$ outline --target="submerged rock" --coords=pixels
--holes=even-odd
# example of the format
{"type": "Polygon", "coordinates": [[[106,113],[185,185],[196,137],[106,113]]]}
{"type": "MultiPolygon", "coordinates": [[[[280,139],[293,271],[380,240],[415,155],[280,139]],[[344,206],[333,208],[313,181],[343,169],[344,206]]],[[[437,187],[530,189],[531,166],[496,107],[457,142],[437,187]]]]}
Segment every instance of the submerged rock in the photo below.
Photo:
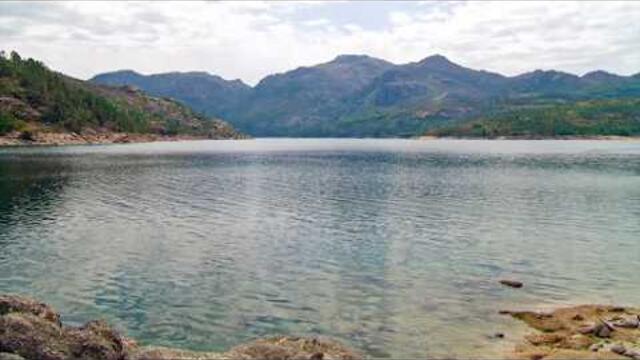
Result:
{"type": "Polygon", "coordinates": [[[500,280],[500,284],[510,287],[515,288],[522,288],[524,284],[522,282],[513,280],[508,280],[504,279],[506,280],[500,280]]]}
{"type": "Polygon", "coordinates": [[[363,355],[337,342],[328,339],[289,337],[277,337],[258,340],[235,347],[225,353],[202,352],[156,347],[140,347],[132,340],[122,336],[104,321],[91,321],[80,327],[63,326],[60,322],[60,316],[49,306],[25,297],[6,295],[0,295],[0,360],[161,360],[203,360],[207,359],[276,360],[349,360],[364,359],[363,355]]]}

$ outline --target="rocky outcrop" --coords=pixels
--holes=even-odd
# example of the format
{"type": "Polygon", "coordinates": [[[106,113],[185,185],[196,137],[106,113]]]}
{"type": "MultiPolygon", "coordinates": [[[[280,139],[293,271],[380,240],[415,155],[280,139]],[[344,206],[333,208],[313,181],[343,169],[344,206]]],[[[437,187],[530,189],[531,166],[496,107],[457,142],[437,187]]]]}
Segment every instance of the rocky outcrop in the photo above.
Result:
{"type": "Polygon", "coordinates": [[[61,324],[59,314],[50,306],[25,297],[10,295],[0,295],[0,360],[161,360],[203,360],[207,359],[276,360],[353,360],[362,359],[363,355],[337,342],[327,339],[291,337],[276,337],[258,340],[235,347],[226,352],[221,353],[192,351],[159,347],[139,346],[136,342],[121,335],[104,321],[91,321],[80,327],[65,326],[61,324]]]}
{"type": "Polygon", "coordinates": [[[4,295],[0,297],[0,352],[15,354],[27,359],[55,360],[74,359],[101,360],[120,360],[126,358],[126,346],[130,343],[103,321],[92,321],[80,327],[70,327],[62,326],[59,315],[48,305],[24,297],[4,295]]]}
{"type": "Polygon", "coordinates": [[[635,359],[640,360],[640,324],[636,321],[640,313],[640,309],[607,306],[589,305],[583,305],[574,307],[558,309],[550,313],[528,311],[502,312],[523,321],[538,332],[526,335],[523,342],[517,346],[514,353],[511,357],[521,359],[635,359]]]}

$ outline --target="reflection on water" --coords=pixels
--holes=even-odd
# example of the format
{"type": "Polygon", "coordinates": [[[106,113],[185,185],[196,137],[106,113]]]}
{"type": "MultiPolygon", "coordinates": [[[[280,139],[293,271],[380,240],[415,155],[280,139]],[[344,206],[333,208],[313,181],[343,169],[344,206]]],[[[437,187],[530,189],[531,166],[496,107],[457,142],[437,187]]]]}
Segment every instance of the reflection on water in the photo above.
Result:
{"type": "Polygon", "coordinates": [[[640,296],[640,142],[555,141],[285,140],[218,141],[0,150],[0,292],[17,292],[37,297],[55,305],[72,324],[101,316],[145,343],[211,350],[225,349],[247,339],[272,334],[322,334],[339,338],[375,356],[411,357],[490,354],[496,349],[485,335],[510,329],[514,323],[497,315],[498,309],[584,302],[640,304],[640,296]],[[526,284],[523,290],[505,289],[496,282],[503,277],[520,279],[526,284]]]}

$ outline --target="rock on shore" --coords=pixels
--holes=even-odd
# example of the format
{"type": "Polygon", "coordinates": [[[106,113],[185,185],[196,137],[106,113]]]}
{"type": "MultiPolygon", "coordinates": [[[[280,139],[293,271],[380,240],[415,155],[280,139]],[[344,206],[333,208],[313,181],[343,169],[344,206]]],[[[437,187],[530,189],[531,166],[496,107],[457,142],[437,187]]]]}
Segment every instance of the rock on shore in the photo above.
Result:
{"type": "Polygon", "coordinates": [[[558,309],[549,313],[527,311],[503,312],[523,321],[538,332],[526,335],[523,342],[516,347],[514,352],[510,357],[520,359],[544,360],[559,359],[628,359],[640,360],[640,309],[609,306],[589,305],[583,305],[558,309]]]}
{"type": "Polygon", "coordinates": [[[49,306],[29,298],[13,295],[0,295],[0,360],[129,360],[182,360],[233,359],[251,360],[255,359],[276,360],[350,360],[364,359],[363,355],[333,340],[313,338],[287,337],[276,337],[258,340],[235,347],[224,353],[200,352],[158,347],[140,346],[133,340],[123,336],[103,321],[91,321],[80,327],[65,326],[61,324],[59,314],[49,306]]]}

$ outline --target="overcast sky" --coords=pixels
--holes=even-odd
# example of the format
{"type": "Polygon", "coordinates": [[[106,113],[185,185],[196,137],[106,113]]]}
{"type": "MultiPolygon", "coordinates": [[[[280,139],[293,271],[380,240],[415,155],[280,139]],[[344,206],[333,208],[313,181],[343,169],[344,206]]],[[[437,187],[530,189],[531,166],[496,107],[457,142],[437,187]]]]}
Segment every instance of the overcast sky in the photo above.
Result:
{"type": "Polygon", "coordinates": [[[172,71],[206,71],[230,79],[239,78],[252,85],[268,74],[328,61],[340,54],[366,54],[398,63],[417,61],[437,52],[462,65],[513,75],[539,68],[561,70],[580,74],[597,68],[625,75],[640,72],[640,2],[374,2],[174,2],[4,2],[0,3],[0,47],[42,60],[53,69],[84,79],[101,72],[130,68],[145,74],[172,71]]]}

